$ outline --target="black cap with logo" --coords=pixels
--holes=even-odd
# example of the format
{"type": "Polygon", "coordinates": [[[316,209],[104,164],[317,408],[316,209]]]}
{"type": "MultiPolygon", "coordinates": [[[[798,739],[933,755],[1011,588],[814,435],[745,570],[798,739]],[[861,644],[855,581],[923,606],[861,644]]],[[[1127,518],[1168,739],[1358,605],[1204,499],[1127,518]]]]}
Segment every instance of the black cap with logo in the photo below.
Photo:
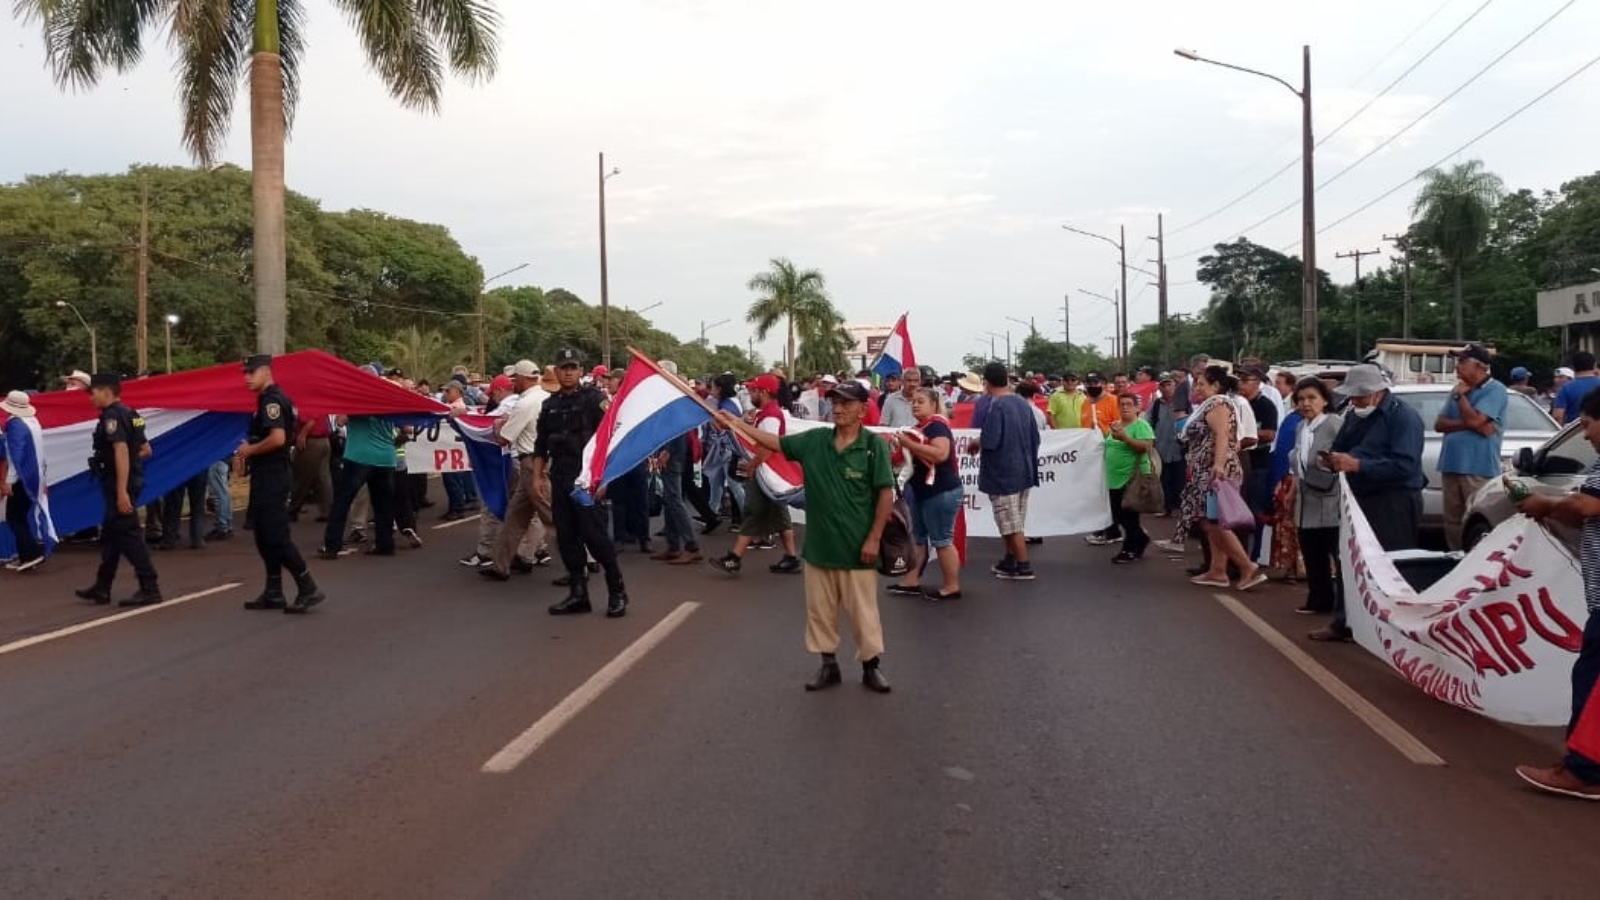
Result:
{"type": "Polygon", "coordinates": [[[568,347],[560,349],[555,355],[553,364],[558,368],[573,366],[581,367],[584,363],[581,355],[576,349],[568,347]]]}
{"type": "Polygon", "coordinates": [[[272,363],[272,359],[271,355],[263,354],[257,354],[245,358],[242,368],[245,373],[250,373],[261,367],[269,367],[272,363]]]}
{"type": "Polygon", "coordinates": [[[847,380],[830,388],[827,394],[828,399],[838,398],[851,401],[864,402],[870,400],[870,393],[866,387],[853,380],[847,380]]]}
{"type": "Polygon", "coordinates": [[[1469,343],[1460,349],[1451,351],[1451,356],[1460,359],[1471,359],[1479,362],[1487,366],[1491,365],[1493,356],[1490,350],[1482,344],[1476,343],[1469,343]]]}

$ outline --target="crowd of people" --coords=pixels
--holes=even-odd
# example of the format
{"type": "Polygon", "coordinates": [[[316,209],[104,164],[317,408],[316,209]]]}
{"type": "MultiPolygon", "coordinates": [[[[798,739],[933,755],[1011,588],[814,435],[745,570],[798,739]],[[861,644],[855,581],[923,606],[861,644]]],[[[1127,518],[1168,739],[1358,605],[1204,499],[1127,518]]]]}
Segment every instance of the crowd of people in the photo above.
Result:
{"type": "MultiPolygon", "coordinates": [[[[500,583],[560,561],[567,596],[548,609],[555,616],[590,612],[589,575],[604,573],[607,617],[625,616],[629,604],[618,554],[635,548],[651,562],[678,567],[704,562],[725,575],[740,576],[750,551],[783,548],[768,570],[775,575],[803,574],[807,611],[805,645],[822,663],[805,687],[815,692],[839,684],[840,615],[849,618],[866,688],[889,692],[877,599],[880,546],[903,489],[916,559],[884,592],[942,602],[960,600],[964,584],[955,526],[964,502],[960,454],[979,456],[977,491],[987,496],[1004,552],[989,572],[1002,581],[1031,581],[1028,497],[1040,481],[1040,435],[1049,429],[1099,432],[1111,523],[1085,538],[1091,546],[1114,547],[1109,563],[1139,564],[1152,547],[1181,559],[1196,537],[1199,554],[1187,575],[1199,587],[1252,591],[1276,574],[1306,587],[1299,613],[1330,617],[1308,636],[1315,641],[1350,641],[1339,571],[1341,474],[1385,551],[1411,549],[1419,543],[1425,432],[1442,435],[1439,465],[1447,540],[1458,548],[1465,503],[1487,480],[1501,475],[1501,432],[1509,391],[1531,392],[1527,370],[1514,368],[1509,386],[1492,377],[1492,350],[1469,343],[1453,352],[1457,383],[1432,424],[1394,395],[1390,375],[1373,363],[1308,378],[1248,358],[1222,364],[1201,353],[1171,372],[1033,374],[990,363],[980,375],[910,367],[882,379],[824,373],[799,384],[777,369],[743,381],[728,373],[683,382],[715,415],[591,495],[575,488],[583,452],[623,379],[621,370],[586,369],[579,353],[563,349],[548,367],[521,359],[490,380],[458,368],[438,390],[374,363],[368,373],[443,402],[454,414],[485,413],[511,472],[503,517],[486,509],[469,472],[443,475],[447,521],[480,514],[476,544],[460,563],[500,583]],[[787,505],[753,477],[778,452],[803,467],[809,528],[799,540],[787,505]],[[699,541],[729,520],[738,534],[729,552],[707,560],[699,541]],[[958,446],[956,424],[976,430],[976,437],[958,446]],[[793,427],[797,418],[831,423],[832,427],[793,427]]],[[[130,499],[139,493],[143,421],[116,401],[116,377],[73,372],[68,386],[93,390],[102,415],[95,443],[107,504],[99,577],[79,595],[104,604],[119,557],[131,560],[141,586],[128,605],[161,602],[146,544],[175,549],[187,499],[191,548],[232,535],[231,480],[250,459],[251,503],[243,527],[254,527],[267,574],[266,591],[246,607],[304,611],[324,598],[288,537],[287,522],[314,504],[325,527],[315,556],[331,563],[362,545],[368,555],[393,556],[399,539],[420,548],[417,514],[430,506],[427,475],[406,470],[411,429],[369,414],[295,419],[292,402],[272,385],[269,358],[248,360],[245,377],[262,398],[249,442],[148,508],[143,541],[130,499]],[[285,569],[301,588],[294,602],[283,598],[285,569]]],[[[1558,422],[1582,419],[1600,447],[1600,377],[1593,355],[1578,352],[1548,397],[1558,422]]],[[[1565,500],[1529,499],[1526,512],[1585,524],[1584,571],[1592,612],[1600,606],[1600,486],[1565,500]]],[[[1600,763],[1571,757],[1559,767],[1518,771],[1541,788],[1600,800],[1600,763]]],[[[29,535],[27,490],[0,461],[0,488],[19,547],[13,570],[35,569],[43,555],[29,535]]],[[[1574,679],[1575,719],[1600,673],[1600,616],[1592,616],[1574,679]]],[[[12,393],[3,409],[17,422],[30,416],[27,394],[12,393]]],[[[663,359],[659,370],[678,379],[677,366],[663,359]]]]}

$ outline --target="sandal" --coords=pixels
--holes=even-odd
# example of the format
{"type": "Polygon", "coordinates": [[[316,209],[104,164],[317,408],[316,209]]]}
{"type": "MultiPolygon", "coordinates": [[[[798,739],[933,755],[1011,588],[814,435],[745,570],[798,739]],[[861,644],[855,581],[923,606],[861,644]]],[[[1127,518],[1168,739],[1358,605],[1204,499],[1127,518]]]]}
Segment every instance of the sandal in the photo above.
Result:
{"type": "Polygon", "coordinates": [[[1201,575],[1190,579],[1190,583],[1198,585],[1226,589],[1232,586],[1231,582],[1226,579],[1216,580],[1209,578],[1205,575],[1201,575]]]}
{"type": "Polygon", "coordinates": [[[921,586],[910,586],[898,583],[887,586],[886,592],[894,595],[911,596],[923,596],[923,590],[921,586]]]}
{"type": "Polygon", "coordinates": [[[1260,567],[1257,567],[1255,574],[1247,578],[1242,578],[1237,590],[1243,592],[1247,592],[1269,581],[1269,577],[1266,572],[1262,571],[1260,567]]]}

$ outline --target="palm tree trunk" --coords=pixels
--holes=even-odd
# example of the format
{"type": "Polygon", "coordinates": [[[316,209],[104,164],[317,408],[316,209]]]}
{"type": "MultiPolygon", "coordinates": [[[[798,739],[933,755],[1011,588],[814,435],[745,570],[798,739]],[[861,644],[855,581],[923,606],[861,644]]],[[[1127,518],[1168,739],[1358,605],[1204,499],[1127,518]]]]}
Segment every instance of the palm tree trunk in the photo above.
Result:
{"type": "Polygon", "coordinates": [[[795,368],[796,347],[795,338],[795,326],[794,317],[792,313],[787,318],[788,334],[786,368],[786,374],[791,380],[797,376],[795,368]]]}
{"type": "Polygon", "coordinates": [[[1459,341],[1464,341],[1464,313],[1462,287],[1462,266],[1458,264],[1454,269],[1454,317],[1455,339],[1459,341]]]}
{"type": "Polygon", "coordinates": [[[278,6],[276,0],[257,0],[250,84],[251,100],[252,182],[254,239],[253,252],[258,353],[281,354],[286,350],[286,265],[284,149],[286,130],[283,102],[283,81],[279,45],[278,6]]]}

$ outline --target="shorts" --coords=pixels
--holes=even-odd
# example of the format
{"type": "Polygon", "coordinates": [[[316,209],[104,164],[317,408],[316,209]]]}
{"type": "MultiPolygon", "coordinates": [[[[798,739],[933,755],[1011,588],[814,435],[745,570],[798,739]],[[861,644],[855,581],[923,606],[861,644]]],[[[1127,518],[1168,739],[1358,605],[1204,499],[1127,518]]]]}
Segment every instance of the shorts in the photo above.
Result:
{"type": "Polygon", "coordinates": [[[788,507],[769,498],[753,478],[746,493],[746,502],[738,534],[761,540],[770,535],[779,534],[792,530],[792,523],[788,507]]]}
{"type": "Polygon", "coordinates": [[[956,516],[964,499],[964,489],[957,487],[927,496],[912,495],[910,505],[912,530],[916,546],[931,545],[935,550],[953,546],[956,516]]]}
{"type": "Polygon", "coordinates": [[[1024,532],[1028,503],[1028,490],[1014,495],[988,495],[998,532],[1003,537],[1024,532]]]}

